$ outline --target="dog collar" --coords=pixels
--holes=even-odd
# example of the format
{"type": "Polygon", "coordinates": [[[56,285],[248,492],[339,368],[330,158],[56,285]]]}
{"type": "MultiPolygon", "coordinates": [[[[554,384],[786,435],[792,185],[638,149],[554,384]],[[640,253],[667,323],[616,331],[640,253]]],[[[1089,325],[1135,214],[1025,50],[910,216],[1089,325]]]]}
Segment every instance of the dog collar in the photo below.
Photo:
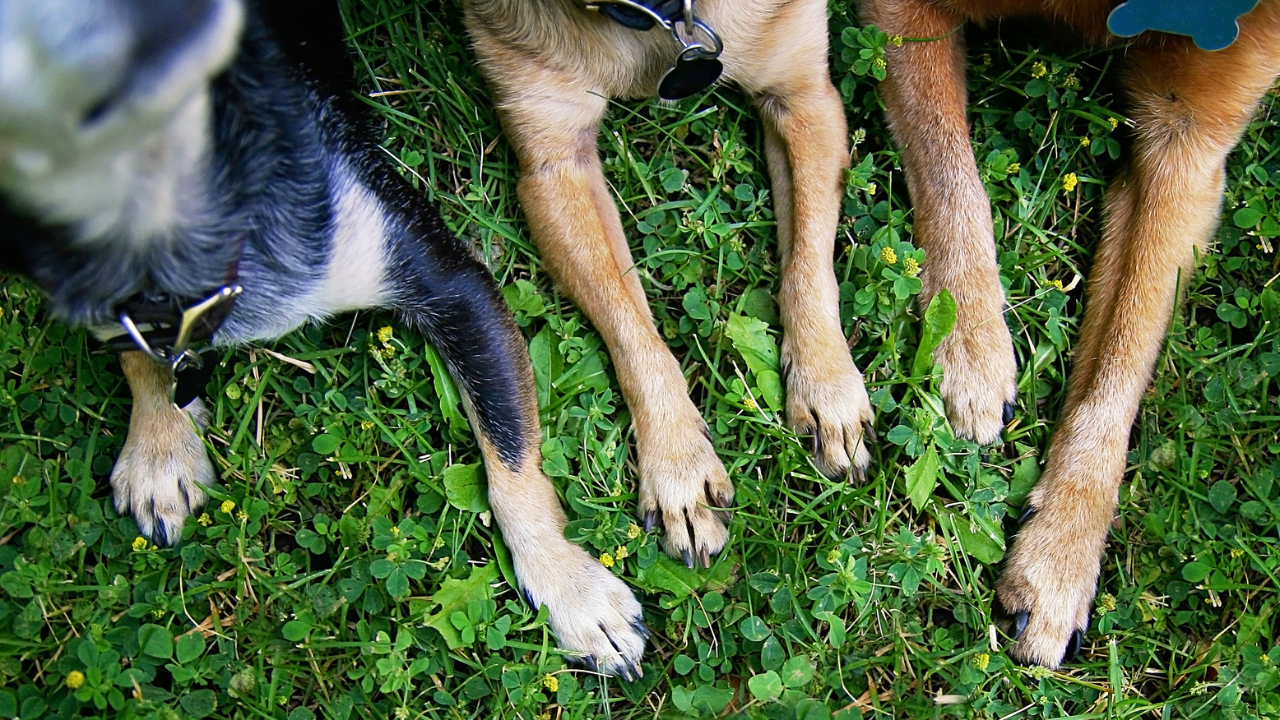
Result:
{"type": "Polygon", "coordinates": [[[1253,10],[1258,0],[1128,0],[1115,8],[1108,17],[1108,30],[1119,37],[1131,37],[1150,30],[1190,36],[1199,49],[1209,51],[1221,50],[1232,44],[1238,36],[1237,18],[1253,10]]]}
{"type": "Polygon", "coordinates": [[[219,288],[206,298],[194,301],[162,296],[135,296],[116,307],[119,329],[103,340],[107,345],[118,352],[139,350],[155,362],[169,368],[173,379],[170,389],[170,399],[178,409],[184,407],[197,396],[207,382],[215,363],[205,363],[203,354],[210,347],[196,348],[209,340],[229,314],[242,288],[239,284],[229,284],[219,288]]]}
{"type": "Polygon", "coordinates": [[[668,31],[681,47],[672,65],[663,73],[658,85],[658,95],[662,100],[673,101],[681,100],[706,89],[715,83],[723,73],[723,65],[718,58],[723,50],[722,40],[709,26],[696,16],[694,9],[695,0],[588,0],[586,9],[600,11],[611,19],[633,30],[646,31],[658,26],[668,31]]]}

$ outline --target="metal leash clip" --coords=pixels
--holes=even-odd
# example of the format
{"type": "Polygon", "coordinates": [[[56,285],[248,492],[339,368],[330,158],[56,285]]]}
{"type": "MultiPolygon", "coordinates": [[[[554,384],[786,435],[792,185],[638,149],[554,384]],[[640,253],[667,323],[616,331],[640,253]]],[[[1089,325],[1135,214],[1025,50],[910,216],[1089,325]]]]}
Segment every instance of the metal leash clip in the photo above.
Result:
{"type": "Polygon", "coordinates": [[[671,21],[651,8],[633,0],[600,0],[587,3],[587,9],[599,10],[602,4],[619,5],[643,15],[670,32],[672,36],[682,47],[673,64],[663,73],[658,85],[658,98],[667,101],[679,101],[706,89],[719,79],[723,71],[723,64],[718,58],[723,51],[723,43],[720,37],[694,13],[694,0],[683,0],[683,15],[675,21],[671,21]]]}
{"type": "Polygon", "coordinates": [[[139,328],[127,311],[120,312],[118,320],[137,348],[158,364],[168,366],[171,375],[170,400],[180,409],[192,401],[209,376],[213,366],[206,367],[201,353],[191,346],[192,336],[199,322],[211,311],[229,301],[241,293],[242,287],[238,285],[229,285],[221,288],[207,298],[183,310],[178,323],[177,332],[172,344],[167,347],[153,347],[146,337],[146,333],[139,328]]]}

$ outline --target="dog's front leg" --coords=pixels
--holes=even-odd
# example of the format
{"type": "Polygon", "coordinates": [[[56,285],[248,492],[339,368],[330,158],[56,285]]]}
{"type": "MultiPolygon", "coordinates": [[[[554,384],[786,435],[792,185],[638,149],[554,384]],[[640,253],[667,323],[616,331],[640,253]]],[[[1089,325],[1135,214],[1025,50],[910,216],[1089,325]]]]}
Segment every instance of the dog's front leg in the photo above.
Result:
{"type": "Polygon", "coordinates": [[[139,350],[121,353],[121,364],[132,394],[132,410],[127,439],[112,471],[111,482],[116,510],[134,516],[142,535],[159,544],[172,544],[178,541],[186,518],[205,503],[204,487],[216,481],[215,473],[199,433],[208,425],[208,412],[202,400],[196,398],[183,409],[176,408],[170,399],[169,391],[172,380],[169,368],[153,361],[139,350]]]}
{"type": "Polygon", "coordinates": [[[1161,348],[1165,329],[1177,299],[1179,280],[1189,278],[1196,248],[1204,249],[1213,234],[1222,200],[1225,157],[1238,141],[1259,100],[1280,70],[1280,32],[1260,37],[1262,27],[1280,28],[1280,8],[1265,4],[1241,22],[1242,37],[1226,50],[1207,54],[1177,40],[1164,40],[1163,52],[1131,50],[1134,66],[1127,75],[1136,128],[1131,168],[1108,189],[1104,234],[1095,259],[1067,400],[1053,438],[1043,476],[1029,498],[1026,516],[997,585],[998,597],[1020,638],[1010,651],[1019,660],[1055,667],[1078,647],[1087,624],[1103,553],[1123,474],[1130,429],[1161,348]],[[1265,23],[1258,14],[1272,14],[1265,23]]]}
{"type": "Polygon", "coordinates": [[[778,33],[788,44],[785,59],[767,64],[786,73],[771,80],[756,101],[765,122],[765,147],[773,186],[781,264],[781,285],[778,295],[783,326],[782,363],[787,385],[787,421],[794,430],[812,436],[816,467],[828,476],[863,475],[871,458],[864,444],[864,429],[870,429],[875,417],[860,373],[852,361],[839,318],[839,295],[833,265],[834,240],[843,190],[843,171],[847,164],[847,131],[842,102],[828,78],[826,66],[825,14],[818,33],[807,46],[797,44],[789,34],[778,33]]]}
{"type": "Polygon", "coordinates": [[[964,48],[958,29],[964,19],[923,0],[864,0],[863,18],[890,34],[935,40],[909,41],[888,51],[887,77],[880,87],[895,140],[902,153],[914,215],[914,240],[926,251],[919,302],[922,310],[943,287],[949,290],[957,302],[957,319],[952,335],[937,348],[934,358],[945,370],[940,389],[956,434],[988,444],[997,440],[1016,396],[1016,363],[1010,334],[1003,316],[1005,302],[994,247],[990,204],[981,182],[969,137],[964,48]]]}
{"type": "Polygon", "coordinates": [[[532,606],[547,606],[550,625],[564,647],[579,654],[579,659],[591,668],[630,679],[640,676],[640,659],[649,633],[642,621],[641,609],[625,583],[580,547],[564,538],[566,519],[551,481],[541,470],[541,434],[531,366],[525,343],[488,271],[438,224],[430,241],[420,248],[396,246],[396,304],[406,323],[421,330],[441,354],[463,398],[484,457],[489,501],[502,536],[510,549],[519,585],[532,606]]]}
{"type": "Polygon", "coordinates": [[[502,103],[504,125],[519,156],[522,173],[518,188],[521,204],[546,267],[563,290],[585,312],[605,340],[632,417],[640,463],[639,502],[646,528],[661,524],[665,529],[664,547],[692,568],[695,562],[709,567],[711,556],[723,549],[728,537],[719,509],[731,506],[734,491],[714,451],[705,422],[690,399],[680,367],[656,329],[630,255],[616,207],[607,189],[595,147],[596,127],[603,114],[604,100],[572,86],[538,96],[558,98],[555,102],[510,101],[502,103]]]}

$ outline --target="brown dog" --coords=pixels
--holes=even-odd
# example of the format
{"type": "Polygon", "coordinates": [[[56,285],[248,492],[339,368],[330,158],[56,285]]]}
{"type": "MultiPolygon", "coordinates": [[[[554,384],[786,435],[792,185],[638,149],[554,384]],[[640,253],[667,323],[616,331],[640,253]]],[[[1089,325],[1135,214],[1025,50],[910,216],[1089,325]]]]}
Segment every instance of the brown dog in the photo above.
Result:
{"type": "MultiPolygon", "coordinates": [[[[1196,251],[1205,249],[1216,227],[1223,194],[1224,162],[1280,71],[1280,2],[1263,0],[1239,21],[1240,35],[1234,43],[1213,53],[1196,48],[1188,38],[1152,32],[1142,34],[1127,47],[1124,81],[1134,132],[1130,163],[1107,191],[1102,239],[1096,253],[1072,379],[1044,471],[997,586],[998,600],[1011,615],[1018,640],[1010,652],[1020,660],[1055,667],[1078,647],[1085,630],[1125,462],[1129,430],[1149,379],[1179,292],[1179,279],[1190,272],[1196,251]]],[[[893,35],[936,40],[906,43],[888,53],[888,76],[881,87],[895,139],[902,149],[915,215],[916,242],[927,251],[922,304],[944,287],[956,297],[959,313],[955,332],[934,357],[946,368],[942,389],[954,429],[985,443],[999,438],[1003,407],[1016,397],[1015,366],[1010,337],[1002,316],[1004,302],[993,245],[991,210],[978,174],[966,123],[965,56],[960,25],[1016,15],[1038,16],[1071,26],[1088,43],[1115,43],[1105,22],[1119,0],[863,0],[862,20],[893,35]]]]}
{"type": "Polygon", "coordinates": [[[610,98],[651,96],[682,46],[664,29],[639,30],[618,21],[616,14],[644,15],[635,5],[692,14],[723,41],[723,74],[752,96],[764,120],[766,150],[773,183],[782,272],[779,301],[783,325],[782,362],[787,381],[787,419],[796,431],[813,435],[817,467],[827,475],[862,474],[869,460],[862,436],[874,417],[860,374],[852,362],[839,322],[837,283],[831,266],[848,143],[842,104],[828,77],[827,0],[652,0],[636,3],[608,0],[592,11],[583,0],[466,0],[466,22],[522,170],[518,193],[533,237],[552,276],[589,317],[609,346],[619,382],[632,414],[640,463],[639,497],[646,526],[664,525],[666,551],[690,564],[707,565],[728,539],[719,509],[731,506],[734,493],[700,414],[690,401],[681,369],[657,331],[597,155],[596,134],[610,98]]]}

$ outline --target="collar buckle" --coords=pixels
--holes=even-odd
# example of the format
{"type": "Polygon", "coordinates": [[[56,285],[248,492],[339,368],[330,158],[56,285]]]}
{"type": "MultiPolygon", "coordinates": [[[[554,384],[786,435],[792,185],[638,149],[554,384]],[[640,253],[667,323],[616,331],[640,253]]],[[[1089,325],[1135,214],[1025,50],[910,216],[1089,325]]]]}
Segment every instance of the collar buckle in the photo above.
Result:
{"type": "Polygon", "coordinates": [[[179,409],[189,403],[195,394],[186,388],[192,383],[182,381],[204,366],[203,356],[192,346],[196,340],[210,337],[228,313],[233,300],[244,289],[239,285],[228,285],[220,288],[208,297],[182,309],[180,313],[173,316],[173,323],[163,320],[152,324],[149,330],[141,329],[128,310],[120,310],[118,321],[135,347],[158,364],[168,367],[173,380],[170,389],[170,399],[179,409]],[[164,344],[161,339],[172,334],[173,340],[164,344]],[[179,392],[180,384],[184,388],[179,392]]]}

